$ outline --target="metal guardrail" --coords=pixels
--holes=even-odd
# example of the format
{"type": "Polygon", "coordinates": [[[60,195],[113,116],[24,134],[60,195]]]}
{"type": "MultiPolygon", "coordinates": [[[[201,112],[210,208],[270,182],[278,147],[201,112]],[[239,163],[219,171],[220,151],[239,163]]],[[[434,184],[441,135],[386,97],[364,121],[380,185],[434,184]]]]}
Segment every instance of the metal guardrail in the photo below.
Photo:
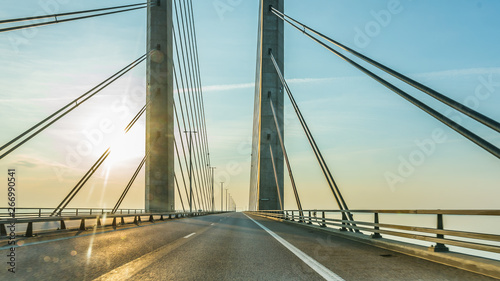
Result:
{"type": "MultiPolygon", "coordinates": [[[[436,243],[428,249],[437,252],[447,252],[449,248],[445,245],[451,245],[466,248],[496,253],[500,253],[500,246],[488,241],[500,242],[500,235],[456,230],[444,229],[443,216],[494,216],[500,218],[500,210],[347,210],[282,210],[270,210],[268,211],[255,211],[250,213],[264,217],[293,221],[298,223],[311,224],[317,224],[322,227],[340,227],[340,231],[366,232],[371,233],[371,237],[375,239],[381,238],[383,234],[436,243]],[[380,214],[434,215],[436,216],[436,227],[434,228],[385,223],[380,222],[380,214]],[[348,212],[354,214],[373,214],[373,221],[352,220],[348,220],[346,214],[348,212]],[[472,243],[470,239],[478,240],[472,243]],[[430,236],[427,234],[435,234],[435,236],[430,236]],[[453,239],[447,237],[452,235],[453,239]],[[337,219],[335,216],[342,217],[337,219]]],[[[500,225],[499,221],[496,225],[500,225]]]]}
{"type": "MultiPolygon", "coordinates": [[[[113,212],[111,208],[66,208],[60,213],[56,214],[56,216],[68,216],[91,215],[95,215],[109,213],[113,212]]],[[[36,217],[50,217],[55,208],[19,208],[15,207],[15,218],[36,217]]],[[[140,214],[147,212],[143,209],[118,209],[116,214],[140,214]]],[[[7,218],[11,218],[10,212],[12,211],[12,208],[4,207],[0,207],[0,219],[7,218]]]]}
{"type": "MultiPolygon", "coordinates": [[[[78,230],[87,230],[86,220],[96,220],[96,226],[105,226],[106,219],[113,219],[111,225],[115,230],[118,225],[124,225],[126,217],[134,217],[133,224],[138,224],[142,221],[141,217],[148,217],[147,221],[154,222],[157,220],[163,221],[167,218],[170,219],[188,217],[198,216],[221,213],[222,212],[206,212],[202,211],[198,212],[146,212],[140,209],[127,209],[119,210],[112,215],[111,209],[73,209],[73,211],[64,212],[55,216],[50,216],[52,209],[39,208],[36,210],[51,210],[45,213],[41,211],[39,213],[27,212],[24,216],[17,212],[21,208],[16,208],[15,218],[8,216],[4,216],[0,217],[0,236],[6,236],[10,235],[7,230],[11,224],[27,224],[26,232],[24,236],[29,237],[34,236],[33,225],[36,223],[59,222],[59,229],[64,230],[68,229],[65,222],[73,220],[80,220],[80,225],[78,230]],[[103,218],[103,223],[100,222],[103,218]]],[[[23,208],[26,209],[34,209],[32,208],[23,208]]]]}

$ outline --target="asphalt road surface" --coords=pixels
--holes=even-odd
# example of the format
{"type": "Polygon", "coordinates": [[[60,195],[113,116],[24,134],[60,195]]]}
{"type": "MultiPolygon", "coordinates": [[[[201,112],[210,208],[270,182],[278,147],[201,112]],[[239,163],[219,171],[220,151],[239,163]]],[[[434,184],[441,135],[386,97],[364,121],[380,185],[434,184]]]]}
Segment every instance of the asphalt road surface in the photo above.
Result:
{"type": "Polygon", "coordinates": [[[0,280],[187,280],[379,280],[496,280],[487,277],[344,239],[321,232],[239,213],[221,214],[172,220],[125,227],[95,233],[91,230],[54,236],[42,235],[38,237],[21,240],[22,246],[16,249],[16,274],[7,272],[9,249],[0,246],[0,260],[3,266],[0,275],[0,280]]]}

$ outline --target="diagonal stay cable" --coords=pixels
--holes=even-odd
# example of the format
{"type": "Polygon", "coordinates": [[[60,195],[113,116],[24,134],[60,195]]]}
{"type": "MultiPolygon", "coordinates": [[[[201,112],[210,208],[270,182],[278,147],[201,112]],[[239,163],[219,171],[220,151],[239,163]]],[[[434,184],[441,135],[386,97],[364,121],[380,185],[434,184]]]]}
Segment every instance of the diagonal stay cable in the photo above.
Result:
{"type": "MultiPolygon", "coordinates": [[[[177,58],[179,65],[178,69],[181,82],[181,87],[183,92],[184,104],[186,109],[185,112],[188,122],[189,131],[194,130],[196,127],[195,119],[193,113],[192,102],[190,92],[190,87],[188,75],[188,71],[185,63],[185,59],[183,43],[182,38],[182,33],[180,30],[180,26],[178,26],[179,36],[179,40],[176,40],[175,32],[172,33],[174,38],[176,49],[177,58]],[[184,87],[184,78],[186,82],[186,87],[184,87]],[[182,57],[182,62],[180,58],[180,57],[182,57]],[[188,99],[189,101],[189,107],[188,104],[188,99]],[[179,54],[181,55],[179,58],[179,54]]],[[[205,203],[201,188],[199,175],[198,160],[196,151],[197,145],[195,148],[191,150],[194,156],[194,161],[195,171],[192,177],[193,182],[195,190],[196,198],[198,201],[200,207],[205,208],[205,203]]],[[[179,101],[183,104],[181,98],[179,101]]],[[[186,140],[187,143],[187,137],[186,140]]]]}
{"type": "MultiPolygon", "coordinates": [[[[61,202],[52,213],[51,216],[53,216],[56,214],[61,214],[61,213],[76,195],[95,172],[107,158],[111,152],[111,147],[109,147],[94,164],[86,173],[61,202]]],[[[145,108],[147,108],[151,102],[151,99],[147,104],[143,106],[140,111],[136,114],[132,120],[127,126],[125,130],[125,134],[129,132],[129,131],[135,124],[139,118],[136,117],[141,116],[145,111],[145,108]]]]}
{"type": "Polygon", "coordinates": [[[355,67],[364,73],[390,90],[397,94],[422,110],[444,124],[476,144],[494,156],[500,159],[500,149],[494,145],[462,126],[434,109],[395,86],[352,60],[348,58],[308,33],[302,30],[297,26],[281,16],[281,18],[297,29],[302,31],[306,35],[319,44],[355,67]]]}
{"type": "MultiPolygon", "coordinates": [[[[180,156],[178,148],[177,143],[174,138],[174,145],[176,152],[177,157],[180,169],[180,171],[182,178],[184,189],[186,194],[186,198],[189,199],[189,194],[187,190],[186,180],[185,179],[180,158],[180,156]]],[[[179,192],[179,195],[182,201],[182,196],[179,192]]],[[[176,182],[177,182],[177,177],[176,180],[175,178],[176,182]]],[[[196,204],[195,205],[195,210],[196,208],[196,204]]],[[[193,202],[195,203],[197,202],[193,202]]]]}
{"type": "Polygon", "coordinates": [[[44,130],[73,110],[95,95],[128,72],[136,66],[145,60],[148,54],[144,54],[144,55],[111,76],[93,88],[61,108],[43,120],[36,124],[1,147],[0,146],[0,151],[2,151],[28,134],[34,130],[45,124],[46,125],[31,134],[27,136],[27,137],[4,153],[0,155],[0,160],[19,147],[44,130]],[[50,119],[51,121],[47,123],[50,119]],[[52,118],[56,118],[52,120],[52,118]]]}
{"type": "MultiPolygon", "coordinates": [[[[199,100],[201,115],[202,127],[204,134],[205,160],[207,171],[211,165],[210,160],[210,155],[207,130],[206,121],[204,110],[203,94],[202,87],[201,77],[199,65],[198,51],[197,48],[196,32],[194,20],[194,14],[192,1],[191,0],[187,2],[189,5],[189,11],[188,15],[190,19],[190,25],[189,23],[191,38],[191,46],[193,54],[194,54],[193,59],[195,65],[194,67],[196,74],[195,76],[197,84],[197,89],[199,93],[199,100]]],[[[207,176],[207,186],[210,186],[210,178],[211,177],[207,176]]]]}
{"type": "Polygon", "coordinates": [[[179,196],[180,201],[182,206],[183,212],[186,212],[183,200],[181,194],[178,182],[177,177],[174,172],[174,178],[177,189],[179,196]]]}
{"type": "Polygon", "coordinates": [[[200,99],[201,101],[203,121],[203,127],[205,131],[205,139],[207,154],[207,158],[210,165],[209,151],[208,140],[208,136],[206,126],[206,120],[204,110],[205,109],[203,101],[202,83],[201,80],[201,72],[199,64],[198,51],[197,44],[196,31],[196,27],[194,21],[194,13],[193,8],[192,1],[189,1],[190,7],[191,22],[192,28],[192,35],[194,44],[193,49],[194,47],[194,53],[195,57],[194,59],[196,63],[196,76],[198,83],[198,88],[200,92],[201,97],[200,99]]]}
{"type": "Polygon", "coordinates": [[[85,13],[89,13],[93,11],[117,9],[121,7],[106,8],[102,9],[98,9],[60,14],[51,15],[35,17],[16,19],[5,20],[0,23],[7,23],[38,19],[50,18],[54,17],[53,21],[24,25],[17,26],[5,28],[0,29],[0,33],[5,32],[24,29],[36,27],[44,26],[66,22],[84,19],[113,14],[131,11],[141,9],[147,8],[149,3],[144,3],[140,4],[121,6],[122,7],[140,6],[138,7],[129,8],[116,11],[101,13],[90,15],[71,18],[65,19],[58,19],[58,16],[64,16],[85,13]]]}
{"type": "MultiPolygon", "coordinates": [[[[271,51],[270,53],[270,57],[274,65],[276,71],[280,79],[282,84],[285,89],[295,111],[308,140],[319,163],[323,173],[332,192],[338,205],[341,210],[349,210],[349,209],[330,171],[326,162],[323,157],[321,152],[314,138],[311,133],[307,124],[302,114],[282,73],[271,51]]],[[[351,221],[355,220],[350,212],[346,212],[348,217],[351,221]]],[[[352,232],[353,230],[351,227],[350,229],[352,232]]]]}
{"type": "Polygon", "coordinates": [[[206,129],[203,121],[202,110],[200,84],[196,70],[195,56],[193,27],[190,13],[187,5],[192,1],[185,1],[183,6],[183,14],[181,11],[181,18],[184,22],[183,25],[187,31],[187,35],[184,33],[185,42],[188,49],[188,65],[190,69],[190,74],[193,78],[192,84],[194,101],[200,134],[198,135],[199,143],[199,150],[201,151],[198,157],[201,158],[201,163],[204,186],[206,201],[209,201],[208,197],[209,177],[208,171],[209,164],[207,160],[208,151],[206,150],[205,139],[206,129]]]}
{"type": "Polygon", "coordinates": [[[273,104],[272,100],[270,100],[270,104],[277,132],[283,155],[285,159],[292,186],[297,205],[301,218],[300,220],[302,220],[303,216],[302,208],[300,200],[298,193],[293,175],[289,161],[285,146],[284,145],[281,134],[280,129],[276,115],[273,104]]]}
{"type": "Polygon", "coordinates": [[[146,5],[148,3],[136,3],[138,4],[134,4],[119,6],[117,6],[106,8],[95,9],[72,12],[63,13],[46,15],[28,17],[12,19],[4,20],[0,20],[0,24],[11,23],[25,21],[41,19],[59,17],[73,15],[85,13],[99,12],[101,11],[117,9],[124,8],[146,5]]]}
{"type": "MultiPolygon", "coordinates": [[[[183,69],[179,64],[179,71],[184,73],[186,79],[186,83],[188,87],[188,97],[191,115],[191,119],[193,122],[193,127],[200,129],[201,128],[199,122],[195,104],[193,76],[189,58],[189,51],[187,47],[188,43],[187,42],[185,18],[182,9],[181,4],[177,5],[174,0],[174,8],[176,12],[176,17],[179,40],[182,60],[183,69]],[[182,26],[182,32],[180,31],[182,26]]],[[[205,197],[205,192],[203,184],[203,174],[200,175],[200,171],[202,167],[200,160],[200,152],[199,148],[200,142],[200,134],[196,134],[195,139],[199,139],[196,143],[193,151],[194,157],[194,164],[196,168],[195,177],[194,177],[204,208],[206,207],[207,201],[205,197]]]]}
{"type": "Polygon", "coordinates": [[[278,66],[272,53],[270,53],[270,57],[273,63],[279,77],[287,93],[297,115],[300,123],[303,128],[305,132],[309,142],[312,147],[316,157],[325,176],[332,192],[335,198],[339,208],[342,210],[348,207],[340,202],[338,195],[340,191],[334,187],[336,187],[335,182],[332,183],[326,172],[323,162],[320,158],[318,153],[319,149],[313,139],[311,139],[312,136],[299,110],[296,106],[295,101],[292,96],[287,84],[283,77],[281,72],[278,66]]]}
{"type": "Polygon", "coordinates": [[[311,28],[304,24],[273,8],[271,8],[273,13],[282,18],[285,17],[303,27],[303,29],[298,29],[305,33],[306,29],[344,50],[367,62],[385,72],[432,97],[441,102],[447,105],[498,132],[500,132],[500,123],[478,112],[473,109],[454,100],[400,73],[350,48],[311,28]]]}
{"type": "Polygon", "coordinates": [[[274,157],[271,144],[269,146],[271,159],[275,181],[277,190],[278,198],[280,205],[280,209],[282,212],[283,208],[281,196],[281,192],[280,191],[278,178],[275,164],[274,159],[274,157]]]}
{"type": "Polygon", "coordinates": [[[130,189],[130,188],[134,182],[140,171],[144,165],[146,160],[150,153],[150,151],[148,151],[148,152],[143,158],[140,163],[129,182],[128,183],[117,202],[112,210],[112,214],[116,213],[116,212],[123,201],[125,197],[130,189]]]}
{"type": "Polygon", "coordinates": [[[108,148],[92,166],[80,180],[73,188],[69,193],[52,213],[51,216],[58,214],[60,215],[64,209],[66,205],[66,200],[69,203],[78,192],[88,180],[100,166],[109,155],[110,153],[110,148],[108,148]]]}
{"type": "MultiPolygon", "coordinates": [[[[175,67],[174,68],[174,77],[178,86],[177,89],[180,105],[184,126],[184,130],[186,130],[186,126],[185,115],[187,118],[187,127],[189,131],[194,130],[194,121],[190,117],[187,98],[186,89],[188,86],[185,87],[184,82],[184,76],[186,76],[185,72],[182,71],[181,64],[180,54],[179,49],[183,49],[178,47],[178,42],[175,31],[175,27],[172,30],[174,45],[176,52],[177,61],[179,65],[178,70],[179,72],[180,84],[178,83],[177,78],[175,67]],[[184,100],[185,112],[182,108],[182,99],[180,94],[179,85],[182,90],[183,94],[182,96],[184,100]]],[[[199,197],[198,192],[194,192],[196,193],[196,199],[198,200],[198,204],[201,208],[201,205],[199,197]]],[[[186,154],[183,143],[183,149],[185,160],[187,162],[186,154]]],[[[196,178],[195,180],[195,190],[196,188],[196,178]]],[[[186,83],[188,83],[187,78],[186,79],[186,83]]],[[[180,37],[178,41],[181,41],[180,37]]],[[[185,167],[188,167],[187,163],[185,167]]],[[[182,135],[181,138],[182,141],[182,135]]],[[[187,138],[186,141],[187,143],[187,138]]]]}
{"type": "MultiPolygon", "coordinates": [[[[174,100],[174,110],[175,118],[177,125],[180,141],[182,147],[182,151],[184,156],[184,161],[186,165],[186,167],[188,167],[186,155],[186,152],[182,136],[182,132],[176,104],[174,100]]],[[[175,147],[179,165],[182,177],[185,190],[186,194],[186,198],[190,198],[187,190],[186,182],[182,168],[182,163],[180,159],[179,151],[178,147],[177,142],[174,137],[174,145],[175,147]]],[[[175,83],[179,99],[180,104],[181,116],[183,120],[184,130],[186,127],[184,117],[182,111],[183,111],[182,106],[179,89],[176,71],[174,66],[173,71],[174,81],[175,83]]]]}
{"type": "MultiPolygon", "coordinates": [[[[174,109],[175,117],[177,121],[177,125],[180,142],[182,147],[182,151],[184,158],[184,162],[187,170],[189,170],[189,166],[188,163],[186,150],[183,139],[183,134],[181,129],[179,116],[175,101],[174,102],[174,109]]],[[[184,111],[182,105],[182,100],[180,92],[178,79],[177,72],[174,65],[173,71],[173,75],[179,101],[179,106],[181,113],[182,120],[184,128],[184,132],[186,129],[186,121],[184,115],[184,111]]],[[[186,181],[184,177],[184,173],[182,171],[182,166],[179,155],[179,150],[176,142],[174,142],[177,152],[179,164],[183,177],[183,180],[186,191],[187,198],[190,198],[187,192],[186,181]]],[[[179,75],[182,83],[182,75],[179,75]]],[[[181,86],[184,92],[183,83],[181,86]]],[[[196,207],[196,201],[194,201],[195,205],[196,207]]],[[[190,126],[189,122],[187,126],[190,126]]],[[[187,138],[186,141],[187,143],[187,138]]]]}

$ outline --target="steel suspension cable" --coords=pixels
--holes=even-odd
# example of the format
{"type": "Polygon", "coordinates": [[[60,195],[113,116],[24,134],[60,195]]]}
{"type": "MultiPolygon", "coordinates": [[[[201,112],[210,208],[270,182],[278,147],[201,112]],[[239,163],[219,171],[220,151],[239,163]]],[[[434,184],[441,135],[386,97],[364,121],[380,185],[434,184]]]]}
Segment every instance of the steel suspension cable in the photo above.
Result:
{"type": "Polygon", "coordinates": [[[148,151],[148,153],[144,156],[136,170],[131,178],[128,183],[117,202],[112,210],[112,214],[116,213],[116,212],[123,201],[128,192],[130,188],[134,182],[137,176],[144,165],[146,160],[150,153],[150,151],[148,151]]]}
{"type": "Polygon", "coordinates": [[[186,18],[183,12],[182,5],[180,4],[177,6],[174,1],[174,6],[176,10],[176,17],[179,31],[179,35],[182,53],[184,70],[185,70],[186,80],[188,83],[188,88],[191,93],[189,96],[190,105],[192,116],[193,123],[198,129],[199,133],[195,137],[199,141],[196,143],[195,156],[197,164],[198,183],[200,186],[200,190],[202,198],[206,205],[208,201],[205,183],[207,179],[206,178],[206,173],[204,173],[203,167],[207,168],[205,163],[202,164],[200,160],[201,154],[200,149],[201,143],[200,136],[202,133],[198,115],[194,91],[195,87],[193,77],[193,73],[190,62],[191,62],[192,53],[190,51],[187,47],[188,43],[186,32],[186,18]],[[179,29],[182,24],[182,35],[179,29]],[[179,24],[179,16],[181,24],[181,25],[179,24]],[[186,52],[184,56],[184,49],[186,52]],[[188,58],[186,64],[186,57],[188,58]]]}
{"type": "MultiPolygon", "coordinates": [[[[191,120],[189,113],[188,103],[186,97],[186,89],[184,86],[184,80],[183,76],[187,77],[185,72],[183,72],[181,66],[181,62],[179,54],[179,49],[178,42],[177,38],[175,34],[175,29],[172,29],[172,31],[176,53],[177,61],[179,65],[179,76],[181,81],[180,88],[182,88],[184,103],[186,109],[185,113],[186,113],[188,127],[190,132],[194,126],[194,121],[191,120]],[[191,122],[192,124],[193,122],[193,126],[192,128],[191,122]]],[[[179,101],[181,105],[181,109],[182,107],[182,99],[180,96],[179,86],[177,89],[179,97],[179,101]]],[[[200,200],[198,192],[194,192],[196,193],[196,197],[200,206],[202,206],[202,202],[200,202],[200,200]]],[[[197,190],[196,179],[195,177],[195,190],[197,190]]],[[[184,157],[186,157],[186,153],[184,151],[184,157]]],[[[184,123],[184,128],[186,131],[186,127],[184,123]]],[[[176,73],[174,67],[174,74],[176,73]]],[[[184,119],[184,114],[183,116],[183,121],[184,119]]],[[[182,52],[182,47],[181,50],[182,52]]],[[[187,143],[187,138],[186,141],[187,143]]]]}
{"type": "Polygon", "coordinates": [[[26,138],[7,151],[0,155],[0,159],[2,159],[35,136],[75,109],[115,81],[131,70],[146,59],[150,53],[145,54],[133,62],[111,76],[93,88],[61,108],[43,120],[36,124],[13,139],[1,147],[0,148],[0,152],[7,148],[31,132],[45,124],[44,126],[26,137],[26,138]],[[50,123],[44,124],[50,120],[50,123]]]}
{"type": "Polygon", "coordinates": [[[301,30],[300,28],[285,18],[278,15],[276,15],[297,29],[328,50],[335,54],[361,71],[387,88],[405,99],[422,110],[468,139],[476,144],[496,157],[500,159],[500,148],[499,148],[472,132],[434,109],[395,86],[374,73],[365,68],[332,48],[313,36],[306,32],[301,30]]]}
{"type": "MultiPolygon", "coordinates": [[[[186,71],[181,71],[183,70],[179,53],[181,53],[185,63],[181,37],[177,40],[175,33],[175,28],[172,31],[176,50],[177,60],[179,65],[179,69],[180,75],[179,75],[181,82],[181,87],[183,91],[184,105],[185,103],[186,111],[185,111],[188,121],[189,132],[193,130],[191,129],[195,126],[192,113],[192,106],[188,107],[188,102],[186,97],[187,95],[190,101],[190,96],[186,93],[186,89],[184,86],[184,75],[186,78],[187,91],[189,91],[189,87],[188,82],[186,71]],[[188,112],[191,107],[191,116],[188,112]],[[180,41],[181,48],[179,46],[178,41],[180,41]],[[179,48],[182,51],[179,52],[179,48]]],[[[198,178],[195,173],[194,182],[196,191],[197,200],[199,201],[199,205],[201,206],[204,204],[200,200],[199,196],[198,187],[196,181],[198,178]]],[[[179,34],[181,34],[179,24],[178,26],[179,34]]],[[[179,101],[182,103],[181,98],[179,101]]],[[[196,160],[195,163],[196,165],[196,160]]]]}
{"type": "Polygon", "coordinates": [[[183,210],[183,212],[186,212],[183,200],[181,194],[177,178],[174,172],[174,178],[177,189],[181,203],[183,210]]]}
{"type": "MultiPolygon", "coordinates": [[[[73,188],[52,213],[51,216],[53,216],[56,214],[61,214],[61,213],[77,194],[100,166],[104,162],[111,152],[112,147],[110,146],[101,156],[73,188]]],[[[124,129],[125,134],[129,132],[131,128],[135,125],[138,119],[137,116],[141,116],[145,112],[145,108],[147,108],[151,102],[151,99],[134,117],[130,123],[126,126],[125,131],[124,129]]]]}
{"type": "MultiPolygon", "coordinates": [[[[184,70],[184,74],[186,79],[186,83],[188,87],[188,93],[192,93],[188,95],[189,105],[191,113],[191,119],[193,123],[193,127],[200,128],[198,121],[194,103],[194,95],[192,94],[194,86],[193,81],[191,69],[188,67],[190,62],[186,63],[186,57],[190,58],[185,46],[187,45],[186,36],[186,31],[184,19],[181,8],[177,9],[177,6],[174,1],[174,7],[176,11],[176,16],[179,38],[182,61],[183,68],[180,68],[181,71],[184,70]],[[182,33],[181,30],[181,24],[182,26],[182,33]],[[186,53],[183,51],[186,50],[186,53]],[[190,97],[193,96],[193,99],[190,97]]],[[[200,174],[200,170],[202,169],[202,165],[200,162],[200,152],[199,148],[200,142],[200,137],[198,133],[195,137],[198,141],[195,146],[194,153],[195,162],[196,170],[196,175],[195,179],[197,182],[199,188],[200,196],[204,206],[208,204],[203,184],[204,179],[202,177],[203,173],[200,174]]]]}
{"type": "Polygon", "coordinates": [[[133,4],[113,7],[96,9],[79,11],[75,12],[71,12],[55,14],[36,16],[20,18],[4,20],[0,20],[0,24],[19,22],[33,20],[59,17],[72,15],[86,13],[96,12],[115,9],[132,7],[145,5],[148,3],[136,3],[138,4],[133,4]]]}
{"type": "Polygon", "coordinates": [[[300,200],[296,186],[291,168],[285,146],[284,145],[281,134],[280,129],[276,115],[273,104],[272,100],[270,100],[271,109],[272,111],[279,140],[282,150],[283,156],[284,156],[288,171],[292,186],[294,194],[296,201],[296,203],[300,213],[300,216],[303,217],[302,207],[300,201],[300,200]]]}
{"type": "Polygon", "coordinates": [[[193,74],[194,80],[194,87],[196,94],[195,100],[197,107],[198,119],[198,123],[201,127],[201,131],[200,138],[203,140],[200,144],[202,152],[203,152],[202,157],[204,168],[204,176],[206,183],[205,182],[207,191],[209,186],[209,168],[210,164],[208,160],[208,153],[206,139],[207,141],[206,129],[206,125],[204,121],[204,117],[202,114],[203,104],[202,106],[201,83],[198,78],[196,66],[196,52],[194,48],[194,40],[195,36],[194,31],[194,15],[191,14],[187,6],[190,4],[192,5],[192,1],[185,1],[184,4],[184,16],[188,32],[188,37],[190,58],[191,70],[193,74]]]}
{"type": "Polygon", "coordinates": [[[24,25],[17,26],[5,28],[0,29],[0,33],[5,32],[24,29],[43,26],[66,22],[85,19],[101,16],[108,15],[125,12],[147,8],[149,3],[142,3],[140,4],[136,4],[120,6],[108,8],[88,10],[84,11],[80,11],[67,13],[42,16],[24,18],[12,19],[0,21],[0,24],[5,23],[11,23],[32,20],[50,18],[54,17],[53,21],[24,25]],[[90,15],[71,18],[65,19],[58,19],[58,17],[86,13],[123,8],[127,7],[134,7],[116,11],[102,13],[90,15]],[[135,6],[140,6],[136,8],[135,6]]]}
{"type": "Polygon", "coordinates": [[[339,208],[342,210],[347,208],[339,199],[338,194],[341,192],[334,188],[334,184],[330,180],[326,172],[323,161],[321,161],[319,156],[317,147],[311,138],[310,132],[306,126],[305,121],[300,113],[296,107],[294,101],[291,96],[286,81],[285,81],[279,68],[272,53],[270,53],[270,57],[272,61],[283,86],[288,95],[293,107],[304,130],[309,142],[312,147],[314,153],[326,178],[330,188],[334,196],[339,208]]]}
{"type": "Polygon", "coordinates": [[[282,18],[287,18],[304,28],[300,30],[302,31],[308,30],[331,43],[346,51],[367,62],[385,72],[432,97],[441,102],[466,115],[500,133],[500,123],[478,112],[473,109],[454,100],[420,83],[366,56],[350,48],[327,36],[290,17],[274,8],[272,8],[272,12],[276,15],[282,18]]]}
{"type": "Polygon", "coordinates": [[[278,178],[275,164],[274,159],[274,157],[271,144],[269,147],[271,159],[275,181],[277,190],[278,198],[280,205],[280,210],[283,210],[283,205],[281,197],[281,191],[280,193],[278,178]]]}
{"type": "MultiPolygon", "coordinates": [[[[179,107],[181,111],[181,115],[184,127],[184,130],[186,130],[186,121],[184,116],[184,112],[182,106],[182,100],[180,92],[180,88],[182,88],[184,93],[184,85],[182,79],[182,75],[179,75],[181,80],[182,85],[179,85],[177,72],[175,67],[174,65],[173,72],[174,80],[176,85],[179,102],[179,107]]],[[[178,127],[179,135],[181,142],[184,159],[184,160],[187,170],[189,166],[187,159],[187,155],[184,144],[180,125],[179,124],[179,120],[177,111],[175,105],[174,107],[174,111],[176,115],[178,127]]],[[[191,129],[189,121],[189,114],[188,116],[186,112],[186,116],[188,117],[188,125],[190,131],[191,129]]],[[[198,197],[198,205],[200,204],[199,199],[198,197]]],[[[186,196],[189,198],[189,195],[186,196]]]]}
{"type": "Polygon", "coordinates": [[[196,31],[194,20],[194,14],[192,2],[193,1],[189,1],[190,7],[190,12],[192,36],[193,48],[195,64],[196,76],[198,83],[198,89],[200,94],[201,108],[202,117],[204,133],[205,138],[206,154],[207,161],[209,166],[211,166],[209,149],[208,136],[204,108],[205,110],[203,99],[202,85],[201,78],[201,73],[199,65],[198,50],[197,46],[196,31]]]}
{"type": "MultiPolygon", "coordinates": [[[[181,172],[184,187],[186,195],[186,198],[189,199],[189,194],[187,190],[186,180],[185,179],[180,158],[180,156],[178,148],[177,142],[174,138],[174,145],[176,152],[177,157],[180,169],[180,174],[181,172]]],[[[195,206],[196,209],[196,204],[194,204],[195,206]]],[[[180,194],[179,196],[181,196],[180,194]]],[[[194,203],[196,203],[195,201],[194,203]]],[[[189,200],[188,201],[189,203],[189,200]]]]}
{"type": "Polygon", "coordinates": [[[51,216],[58,214],[60,215],[65,208],[81,189],[92,176],[95,172],[97,170],[110,154],[110,148],[108,148],[98,159],[86,173],[80,180],[73,188],[70,192],[56,208],[52,213],[51,216]]]}
{"type": "MultiPolygon", "coordinates": [[[[287,94],[300,122],[302,127],[311,146],[325,177],[338,205],[341,210],[349,210],[349,209],[330,171],[326,162],[323,157],[321,152],[314,138],[311,133],[307,124],[302,114],[282,73],[271,51],[270,57],[277,73],[287,94]]],[[[347,217],[352,221],[354,220],[352,214],[349,212],[347,212],[347,217]]]]}

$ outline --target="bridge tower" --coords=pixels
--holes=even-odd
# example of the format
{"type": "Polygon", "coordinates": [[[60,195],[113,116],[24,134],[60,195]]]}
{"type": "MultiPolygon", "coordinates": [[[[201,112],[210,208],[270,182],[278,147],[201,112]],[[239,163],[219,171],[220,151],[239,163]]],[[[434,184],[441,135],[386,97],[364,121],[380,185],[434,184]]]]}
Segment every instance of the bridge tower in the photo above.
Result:
{"type": "Polygon", "coordinates": [[[147,17],[147,51],[154,50],[150,55],[147,61],[147,102],[151,102],[146,113],[146,153],[150,153],[146,161],[146,172],[145,205],[146,211],[175,211],[174,184],[174,134],[173,111],[173,79],[172,8],[172,0],[158,0],[148,6],[147,17]]]}
{"type": "Polygon", "coordinates": [[[256,82],[254,105],[254,113],[250,189],[249,210],[278,210],[283,203],[283,156],[270,103],[271,100],[276,111],[276,115],[282,137],[284,128],[283,123],[283,104],[284,96],[281,83],[268,53],[272,52],[279,66],[283,71],[284,47],[284,39],[283,22],[271,12],[270,5],[283,13],[284,5],[284,0],[261,0],[260,2],[256,82]]]}

